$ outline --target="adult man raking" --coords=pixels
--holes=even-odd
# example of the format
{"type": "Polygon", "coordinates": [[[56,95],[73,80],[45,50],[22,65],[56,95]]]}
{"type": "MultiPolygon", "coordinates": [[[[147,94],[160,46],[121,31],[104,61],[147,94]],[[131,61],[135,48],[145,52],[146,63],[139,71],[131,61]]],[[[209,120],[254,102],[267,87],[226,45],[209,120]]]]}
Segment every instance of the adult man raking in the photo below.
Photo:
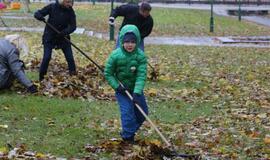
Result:
{"type": "MultiPolygon", "coordinates": [[[[144,2],[139,5],[135,4],[128,4],[122,5],[113,9],[110,15],[109,19],[109,23],[110,25],[114,25],[114,22],[117,17],[120,16],[124,17],[120,30],[121,30],[122,27],[128,24],[132,24],[136,26],[139,29],[141,37],[141,41],[138,47],[144,51],[144,38],[148,36],[151,32],[153,27],[153,20],[151,15],[150,14],[152,8],[151,7],[149,3],[145,2],[144,2]]],[[[119,36],[118,36],[116,44],[116,48],[119,47],[119,36]]]]}

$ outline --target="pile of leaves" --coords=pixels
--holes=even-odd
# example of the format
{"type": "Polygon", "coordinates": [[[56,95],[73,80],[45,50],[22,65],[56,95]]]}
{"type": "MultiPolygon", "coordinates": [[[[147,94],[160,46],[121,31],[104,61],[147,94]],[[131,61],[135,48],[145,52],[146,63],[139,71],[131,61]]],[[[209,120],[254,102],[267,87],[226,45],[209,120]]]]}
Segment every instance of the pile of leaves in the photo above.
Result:
{"type": "MultiPolygon", "coordinates": [[[[161,142],[157,140],[151,140],[153,141],[145,140],[141,140],[135,141],[135,144],[131,144],[114,138],[109,140],[101,142],[100,144],[96,146],[88,144],[85,146],[86,152],[87,150],[90,154],[89,158],[90,157],[98,157],[97,153],[104,152],[108,152],[113,154],[114,159],[131,160],[142,160],[146,159],[149,160],[166,159],[175,158],[173,159],[181,159],[180,155],[178,158],[177,157],[175,151],[174,151],[170,148],[166,147],[162,147],[161,142]]],[[[185,155],[191,157],[191,159],[199,159],[199,156],[195,155],[185,155]]]]}
{"type": "MultiPolygon", "coordinates": [[[[40,82],[36,81],[34,82],[38,87],[39,93],[37,94],[44,95],[50,97],[57,97],[66,98],[70,97],[78,99],[87,100],[91,101],[96,99],[103,100],[113,100],[113,93],[111,89],[106,86],[107,88],[102,87],[106,83],[104,78],[102,74],[94,65],[90,64],[84,67],[77,67],[77,75],[70,76],[67,68],[67,64],[62,63],[57,61],[51,61],[48,72],[44,79],[40,82]]],[[[38,69],[39,60],[33,58],[27,65],[27,70],[37,71],[38,69]]],[[[22,86],[18,84],[14,85],[14,90],[23,90],[22,86]]]]}
{"type": "Polygon", "coordinates": [[[45,95],[50,97],[55,96],[62,97],[71,97],[75,98],[91,100],[98,99],[108,100],[112,99],[110,95],[104,93],[104,88],[101,87],[105,82],[104,78],[100,74],[98,70],[94,66],[90,64],[83,68],[78,68],[78,73],[74,76],[70,76],[66,70],[66,65],[62,64],[58,65],[53,65],[53,68],[51,72],[50,71],[48,75],[41,83],[40,88],[40,92],[41,92],[45,95]]]}
{"type": "MultiPolygon", "coordinates": [[[[67,64],[61,62],[57,60],[50,63],[48,72],[43,81],[39,82],[40,81],[34,81],[35,85],[38,85],[39,95],[44,95],[50,97],[72,98],[91,101],[96,99],[103,100],[114,100],[114,93],[112,89],[105,83],[107,83],[104,77],[99,69],[92,64],[89,64],[83,67],[77,67],[77,75],[70,76],[67,68],[67,64]]],[[[40,62],[38,59],[34,58],[29,61],[26,65],[28,70],[33,72],[37,72],[40,62]]],[[[153,81],[158,81],[159,71],[156,65],[151,71],[148,78],[153,81]]],[[[18,82],[14,84],[13,90],[19,91],[21,93],[25,92],[23,87],[18,82]]],[[[152,92],[147,91],[150,95],[152,92]]]]}

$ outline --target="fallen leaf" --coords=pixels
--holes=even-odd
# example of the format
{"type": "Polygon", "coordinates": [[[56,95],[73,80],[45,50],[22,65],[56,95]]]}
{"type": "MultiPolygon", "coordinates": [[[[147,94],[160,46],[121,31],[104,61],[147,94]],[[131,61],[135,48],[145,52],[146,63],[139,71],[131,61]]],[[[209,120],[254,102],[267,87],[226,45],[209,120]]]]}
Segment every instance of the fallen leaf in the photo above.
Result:
{"type": "Polygon", "coordinates": [[[7,129],[8,127],[8,125],[0,125],[0,129],[1,128],[7,129]]]}
{"type": "Polygon", "coordinates": [[[266,135],[264,139],[264,143],[266,144],[270,144],[270,135],[266,135]]]}

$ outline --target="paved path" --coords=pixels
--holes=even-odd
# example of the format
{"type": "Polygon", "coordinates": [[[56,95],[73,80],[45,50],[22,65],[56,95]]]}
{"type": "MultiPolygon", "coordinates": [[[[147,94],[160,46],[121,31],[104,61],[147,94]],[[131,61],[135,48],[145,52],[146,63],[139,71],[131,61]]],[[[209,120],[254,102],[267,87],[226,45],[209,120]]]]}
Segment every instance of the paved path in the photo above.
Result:
{"type": "MultiPolygon", "coordinates": [[[[239,42],[237,43],[233,43],[229,41],[223,41],[223,39],[230,40],[231,40],[238,37],[208,37],[204,36],[206,37],[147,37],[145,40],[145,44],[155,44],[159,45],[163,44],[170,45],[178,45],[197,46],[207,46],[232,47],[247,47],[266,48],[270,48],[270,41],[269,42],[269,43],[260,44],[252,43],[243,43],[239,42]]],[[[252,38],[256,39],[261,37],[248,37],[248,38],[252,38]]],[[[266,39],[269,39],[270,40],[270,36],[266,39]]]]}
{"type": "MultiPolygon", "coordinates": [[[[234,37],[208,37],[204,36],[202,37],[147,37],[145,40],[145,44],[162,45],[177,45],[198,46],[215,46],[226,47],[224,46],[233,47],[231,46],[238,47],[247,47],[266,48],[270,48],[270,42],[268,43],[261,44],[251,43],[234,43],[236,44],[230,43],[222,43],[221,39],[229,39],[234,37]]],[[[77,28],[75,32],[73,33],[78,34],[84,34],[91,37],[94,37],[107,40],[109,39],[108,34],[94,32],[92,31],[88,31],[83,28],[77,28]]],[[[39,28],[19,27],[8,27],[10,28],[4,27],[0,27],[0,31],[14,31],[18,32],[22,31],[27,32],[43,32],[44,28],[40,27],[39,28]]],[[[250,37],[249,38],[257,39],[262,37],[250,37]]],[[[268,37],[263,37],[265,39],[269,39],[270,41],[270,36],[268,37]]]]}
{"type": "Polygon", "coordinates": [[[269,26],[270,28],[270,18],[265,17],[253,16],[244,16],[243,18],[246,20],[258,23],[259,24],[266,25],[264,26],[269,26]]]}
{"type": "Polygon", "coordinates": [[[1,18],[6,19],[33,19],[33,17],[27,16],[9,16],[3,15],[5,16],[1,16],[1,18]]]}

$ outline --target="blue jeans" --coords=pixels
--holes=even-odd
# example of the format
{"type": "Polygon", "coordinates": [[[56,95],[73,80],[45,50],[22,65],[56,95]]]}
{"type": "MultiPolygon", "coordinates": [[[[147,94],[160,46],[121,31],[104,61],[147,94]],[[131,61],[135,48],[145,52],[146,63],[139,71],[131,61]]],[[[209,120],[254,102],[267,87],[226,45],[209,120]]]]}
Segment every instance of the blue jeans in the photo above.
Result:
{"type": "MultiPolygon", "coordinates": [[[[7,68],[2,68],[0,63],[0,70],[3,69],[2,71],[6,71],[3,73],[5,73],[1,79],[0,77],[0,89],[8,89],[13,85],[13,81],[14,81],[16,77],[13,74],[10,68],[11,67],[6,66],[4,66],[9,68],[5,69],[7,68]]],[[[24,72],[24,62],[20,60],[19,61],[16,65],[21,65],[21,71],[24,72]]]]}
{"type": "MultiPolygon", "coordinates": [[[[50,59],[51,61],[52,49],[56,48],[54,47],[56,46],[50,43],[46,43],[45,45],[44,43],[44,53],[42,61],[40,68],[40,76],[44,76],[47,72],[48,67],[49,63],[50,59]]],[[[74,59],[72,51],[71,46],[72,45],[68,44],[62,47],[61,48],[65,56],[65,58],[68,64],[69,72],[76,72],[76,68],[74,59]]]]}
{"type": "MultiPolygon", "coordinates": [[[[139,45],[139,47],[143,52],[144,50],[144,39],[141,39],[141,41],[139,45]]],[[[116,44],[115,48],[119,48],[120,47],[120,43],[119,34],[118,37],[116,41],[116,44]]]]}
{"type": "Polygon", "coordinates": [[[9,89],[12,85],[15,78],[10,70],[9,72],[8,70],[8,74],[6,74],[5,81],[3,82],[1,82],[0,89],[9,89]]]}
{"type": "MultiPolygon", "coordinates": [[[[135,136],[135,134],[145,120],[144,116],[141,113],[134,104],[129,98],[126,94],[121,94],[123,93],[116,92],[115,94],[120,108],[121,116],[121,121],[122,129],[121,134],[120,132],[122,138],[130,138],[135,136]]],[[[148,114],[148,106],[147,106],[144,94],[143,93],[140,97],[140,106],[145,113],[148,114]]]]}

